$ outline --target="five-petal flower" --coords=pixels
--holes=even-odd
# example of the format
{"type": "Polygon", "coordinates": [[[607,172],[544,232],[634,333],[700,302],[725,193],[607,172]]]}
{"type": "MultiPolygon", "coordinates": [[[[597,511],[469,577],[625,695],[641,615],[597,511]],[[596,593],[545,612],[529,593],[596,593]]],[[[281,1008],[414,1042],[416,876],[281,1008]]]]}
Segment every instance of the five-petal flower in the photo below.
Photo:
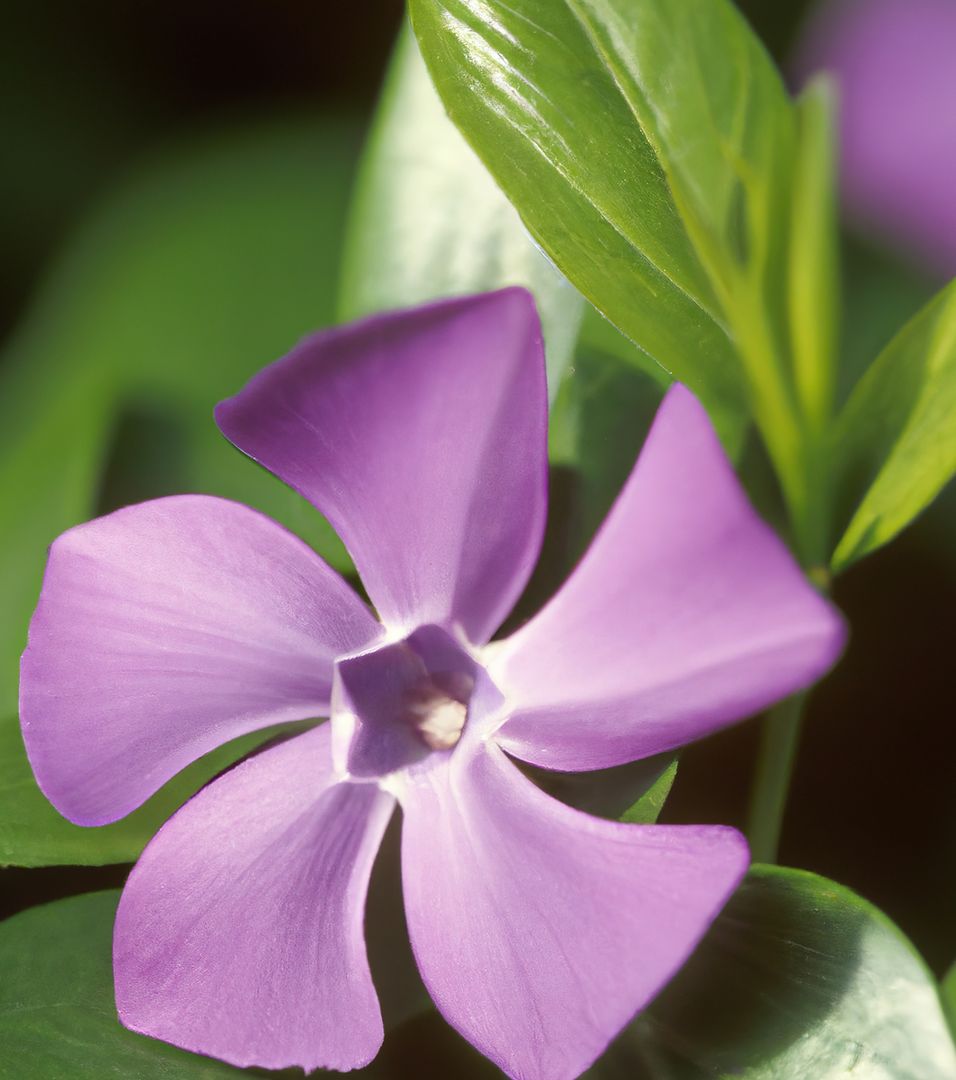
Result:
{"type": "Polygon", "coordinates": [[[408,929],[419,970],[438,1008],[461,1033],[513,1078],[559,1080],[581,1073],[682,964],[747,869],[747,847],[734,829],[627,825],[591,818],[548,797],[523,775],[513,759],[562,770],[592,770],[669,750],[748,714],[818,678],[842,647],[842,623],[746,501],[702,408],[682,386],[670,390],[630,478],[579,567],[544,610],[504,641],[486,645],[527,583],[539,549],[545,517],[547,403],[540,327],[529,294],[509,289],[391,314],[312,336],[217,409],[217,421],[229,439],[315,503],[344,538],[382,624],[311,548],[244,506],[205,496],[167,498],[125,509],[67,532],[55,542],[22,665],[21,714],[29,755],[44,792],[71,821],[99,825],[127,814],[187,763],[236,735],[288,720],[330,715],[332,721],[262,752],[213,782],[180,810],[150,843],[127,882],[116,920],[114,964],[119,1015],[133,1029],[242,1065],[354,1068],[373,1058],[384,1036],[363,937],[364,900],[376,851],[397,801],[403,810],[402,875],[408,929]]]}

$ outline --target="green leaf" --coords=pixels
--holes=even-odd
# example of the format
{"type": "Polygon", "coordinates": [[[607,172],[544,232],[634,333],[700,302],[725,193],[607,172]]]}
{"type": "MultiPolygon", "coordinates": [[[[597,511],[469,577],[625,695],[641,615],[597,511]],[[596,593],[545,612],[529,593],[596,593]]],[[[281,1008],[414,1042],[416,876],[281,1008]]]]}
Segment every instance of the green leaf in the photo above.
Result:
{"type": "MultiPolygon", "coordinates": [[[[28,910],[0,923],[0,1076],[14,1080],[208,1080],[268,1075],[276,1080],[302,1080],[302,1069],[274,1071],[235,1068],[219,1061],[188,1053],[126,1030],[118,1021],[114,1002],[111,941],[118,890],[83,895],[28,910]]],[[[386,1034],[385,1045],[371,1065],[352,1074],[375,1080],[406,1080],[411,1076],[500,1077],[500,1072],[462,1039],[431,1008],[386,1034]]],[[[311,1077],[333,1075],[319,1069],[311,1077]]]]}
{"type": "Polygon", "coordinates": [[[542,319],[548,359],[549,385],[553,397],[572,352],[584,307],[583,299],[533,243],[514,209],[446,115],[423,62],[413,35],[406,27],[399,39],[365,156],[350,219],[340,305],[342,319],[350,319],[384,310],[414,305],[440,297],[488,290],[512,284],[525,285],[534,293],[542,319]]]}
{"type": "Polygon", "coordinates": [[[673,753],[665,753],[623,765],[584,773],[569,773],[555,772],[522,763],[520,767],[540,788],[559,801],[593,816],[636,823],[651,823],[656,822],[676,775],[678,761],[673,753]]]}
{"type": "Polygon", "coordinates": [[[58,1076],[72,1080],[200,1080],[248,1075],[212,1059],[196,1056],[125,1030],[118,1021],[114,1003],[111,952],[113,918],[119,894],[113,891],[83,895],[28,910],[0,923],[0,1045],[3,1049],[0,1073],[21,1080],[49,1080],[58,1076]],[[13,1065],[16,1071],[6,1072],[3,1067],[13,1065]]]}
{"type": "Polygon", "coordinates": [[[956,1036],[956,964],[954,964],[947,973],[941,983],[941,995],[945,1012],[949,1021],[951,1030],[956,1036]]]}
{"type": "Polygon", "coordinates": [[[97,865],[132,862],[165,821],[204,784],[269,739],[298,731],[302,725],[287,725],[245,735],[209,753],[183,770],[142,806],[127,817],[111,825],[89,828],[74,825],[61,816],[48,801],[35,782],[25,753],[18,722],[0,723],[0,866],[97,865]]]}
{"type": "Polygon", "coordinates": [[[842,309],[837,396],[840,403],[844,403],[873,360],[906,322],[931,300],[938,290],[939,284],[923,268],[901,263],[897,257],[853,234],[846,233],[840,239],[844,263],[842,309]]]}
{"type": "MultiPolygon", "coordinates": [[[[782,286],[794,122],[792,110],[778,76],[762,48],[733,7],[723,0],[556,0],[546,5],[529,0],[411,0],[410,9],[418,40],[449,114],[477,151],[549,255],[586,297],[631,339],[700,396],[719,425],[743,408],[746,382],[735,350],[751,354],[752,344],[730,338],[753,321],[754,294],[771,309],[782,286]]],[[[751,376],[766,381],[766,373],[751,361],[751,376]]],[[[760,335],[774,334],[761,324],[771,316],[760,312],[760,335]]]]}
{"type": "Polygon", "coordinates": [[[941,1008],[935,982],[911,944],[883,914],[846,888],[808,872],[755,865],[686,966],[647,1011],[639,1016],[603,1059],[585,1075],[595,1080],[703,1080],[715,1077],[747,1076],[748,1080],[829,1080],[851,1076],[868,1080],[950,1080],[956,1073],[956,1054],[941,1008]]]}
{"type": "Polygon", "coordinates": [[[670,374],[632,341],[624,335],[607,319],[598,312],[592,305],[588,304],[585,310],[578,339],[578,347],[590,351],[595,351],[622,361],[647,375],[664,389],[670,386],[674,380],[670,374]]]}
{"type": "MultiPolygon", "coordinates": [[[[167,153],[146,166],[89,221],[48,279],[0,364],[0,595],[3,601],[0,643],[0,745],[17,748],[17,664],[39,588],[48,545],[60,531],[123,502],[188,491],[200,491],[237,499],[268,513],[308,539],[339,569],[352,565],[332,530],[305,502],[231,447],[217,430],[211,415],[216,401],[238,390],[256,370],[289,349],[306,331],[332,321],[340,242],[356,145],[352,124],[301,119],[218,135],[167,153]]],[[[145,833],[91,832],[79,852],[76,831],[56,820],[34,787],[22,753],[15,748],[4,762],[0,786],[1,858],[27,865],[52,861],[61,839],[70,861],[101,862],[130,857],[145,833]],[[99,855],[95,836],[110,837],[99,855]]]]}
{"type": "Polygon", "coordinates": [[[798,135],[794,174],[789,261],[789,313],[796,387],[805,416],[819,429],[828,424],[835,389],[840,273],[835,188],[834,88],[826,78],[817,78],[806,88],[797,104],[798,135]]]}
{"type": "Polygon", "coordinates": [[[628,823],[643,824],[652,824],[657,821],[675,780],[678,767],[678,760],[674,758],[669,761],[663,761],[657,776],[644,793],[621,816],[621,820],[628,823]]]}
{"type": "Polygon", "coordinates": [[[851,395],[838,424],[838,461],[845,503],[856,507],[833,557],[833,569],[838,572],[891,539],[928,505],[956,470],[956,281],[943,290],[906,325],[870,367],[851,395]]]}
{"type": "Polygon", "coordinates": [[[567,549],[563,571],[566,576],[605,517],[633,467],[663,395],[663,386],[639,369],[621,363],[619,359],[597,347],[581,344],[561,387],[552,412],[549,436],[549,454],[552,465],[568,468],[572,474],[560,508],[567,549]]]}

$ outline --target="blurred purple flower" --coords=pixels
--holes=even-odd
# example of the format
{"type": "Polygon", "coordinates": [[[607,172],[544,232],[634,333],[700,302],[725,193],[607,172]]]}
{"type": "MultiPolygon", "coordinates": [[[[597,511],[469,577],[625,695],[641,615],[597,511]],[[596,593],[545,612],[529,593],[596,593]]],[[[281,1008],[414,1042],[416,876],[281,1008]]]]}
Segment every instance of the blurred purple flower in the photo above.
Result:
{"type": "Polygon", "coordinates": [[[603,768],[675,748],[810,683],[832,663],[843,640],[839,617],[811,589],[779,540],[752,512],[698,402],[680,386],[669,393],[628,482],[586,556],[554,600],[506,641],[486,645],[526,584],[539,551],[546,509],[546,387],[540,328],[529,294],[511,289],[383,316],[311,337],[216,410],[220,427],[233,442],[311,500],[340,531],[384,626],[309,547],[252,509],[204,495],[167,498],[124,509],[64,534],[54,544],[22,667],[22,719],[31,761],[43,790],[70,820],[93,826],[125,816],[189,761],[241,733],[283,721],[331,714],[332,720],[238,765],[187,803],[149,845],[129,879],[116,918],[114,964],[119,1015],[129,1028],[241,1065],[355,1068],[375,1057],[384,1033],[366,956],[362,916],[371,867],[396,800],[403,810],[403,884],[409,933],[420,972],[439,1010],[464,1036],[514,1078],[571,1078],[583,1071],[682,964],[747,869],[747,846],[734,829],[627,825],[588,817],[545,796],[510,759],[568,771],[603,768]]]}
{"type": "Polygon", "coordinates": [[[843,187],[847,209],[862,225],[913,251],[936,270],[948,276],[956,274],[956,8],[956,0],[843,0],[823,6],[811,24],[799,51],[798,66],[803,74],[824,68],[834,74],[840,91],[843,187]]]}

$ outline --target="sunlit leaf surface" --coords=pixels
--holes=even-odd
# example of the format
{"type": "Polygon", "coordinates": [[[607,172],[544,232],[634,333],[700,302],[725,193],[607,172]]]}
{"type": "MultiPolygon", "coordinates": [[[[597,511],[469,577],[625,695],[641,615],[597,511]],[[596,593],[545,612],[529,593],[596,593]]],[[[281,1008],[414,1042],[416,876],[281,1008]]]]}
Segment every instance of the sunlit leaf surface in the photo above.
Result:
{"type": "Polygon", "coordinates": [[[742,1076],[758,1080],[840,1080],[848,1076],[862,1080],[949,1080],[956,1075],[956,1054],[942,1011],[934,979],[907,939],[883,914],[847,889],[808,872],[756,865],[690,961],[647,1012],[637,1019],[588,1076],[596,1080],[682,1080],[742,1076]]]}
{"type": "Polygon", "coordinates": [[[447,117],[422,60],[413,36],[407,29],[400,36],[365,157],[350,218],[343,277],[340,314],[344,320],[438,298],[520,284],[533,291],[543,323],[552,398],[573,352],[585,301],[535,245],[515,211],[477,156],[447,117]]]}
{"type": "Polygon", "coordinates": [[[904,327],[878,357],[855,388],[839,421],[837,452],[845,503],[856,507],[832,558],[834,569],[840,571],[891,539],[928,505],[956,470],[956,303],[956,282],[943,290],[904,327]]]}
{"type": "Polygon", "coordinates": [[[744,381],[727,316],[744,320],[744,313],[727,310],[738,277],[750,277],[757,294],[781,289],[787,189],[794,127],[792,109],[772,64],[733,6],[720,0],[693,0],[680,4],[654,0],[560,0],[544,5],[525,0],[413,0],[410,8],[416,33],[449,114],[478,152],[539,241],[584,295],[647,353],[701,396],[719,424],[741,407],[744,381]]]}

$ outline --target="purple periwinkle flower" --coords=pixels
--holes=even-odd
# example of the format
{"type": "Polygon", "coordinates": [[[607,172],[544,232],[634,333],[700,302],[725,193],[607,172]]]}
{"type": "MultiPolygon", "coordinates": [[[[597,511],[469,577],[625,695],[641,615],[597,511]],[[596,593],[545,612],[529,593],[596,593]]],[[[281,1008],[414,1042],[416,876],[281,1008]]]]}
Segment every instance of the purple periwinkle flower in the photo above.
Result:
{"type": "Polygon", "coordinates": [[[929,266],[948,277],[956,273],[956,69],[953,58],[956,47],[956,0],[831,0],[814,15],[800,51],[799,66],[804,73],[826,68],[837,80],[841,117],[843,187],[849,214],[869,228],[919,255],[929,266]]]}
{"type": "Polygon", "coordinates": [[[578,1076],[680,967],[744,874],[749,854],[738,832],[724,827],[628,825],[589,817],[546,796],[511,759],[560,770],[595,770],[672,749],[757,710],[819,677],[842,647],[842,623],[747,503],[700,404],[679,385],[667,394],[637,465],[585,557],[556,597],[511,637],[487,644],[525,586],[539,550],[545,516],[547,399],[540,328],[529,293],[514,288],[386,315],[310,337],[216,409],[219,426],[233,442],[311,500],[333,523],[353,557],[382,623],[308,546],[256,511],[217,498],[185,495],[132,506],[71,530],[55,541],[22,665],[22,721],[31,760],[45,794],[71,821],[94,826],[125,816],[186,764],[236,735],[285,721],[331,715],[331,721],[264,751],[215,780],[182,808],[148,846],[127,882],[116,919],[114,965],[119,1016],[129,1028],[240,1065],[355,1068],[374,1058],[384,1029],[366,955],[362,914],[373,860],[396,803],[401,806],[403,890],[410,941],[424,982],[446,1020],[513,1078],[557,1080],[578,1076]]]}

